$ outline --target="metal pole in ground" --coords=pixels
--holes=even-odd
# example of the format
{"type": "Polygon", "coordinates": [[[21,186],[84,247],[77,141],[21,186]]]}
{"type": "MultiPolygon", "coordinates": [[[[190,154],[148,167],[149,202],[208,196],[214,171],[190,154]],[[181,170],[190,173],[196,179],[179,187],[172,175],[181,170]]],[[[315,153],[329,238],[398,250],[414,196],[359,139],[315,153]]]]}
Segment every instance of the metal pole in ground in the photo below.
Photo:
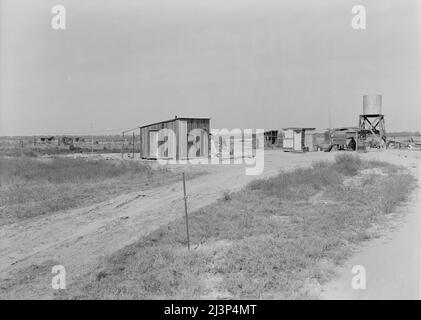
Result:
{"type": "Polygon", "coordinates": [[[186,226],[187,240],[188,250],[190,250],[189,230],[188,223],[188,219],[187,202],[186,188],[185,183],[185,174],[183,171],[183,184],[184,198],[185,210],[186,226]]]}
{"type": "Polygon", "coordinates": [[[93,141],[93,130],[92,132],[93,128],[93,124],[91,121],[91,132],[92,130],[91,137],[91,155],[93,155],[94,142],[93,141]]]}
{"type": "Polygon", "coordinates": [[[139,157],[142,158],[142,139],[141,134],[141,130],[139,127],[139,157]]]}
{"type": "Polygon", "coordinates": [[[242,144],[241,142],[242,148],[242,159],[244,159],[245,151],[244,142],[245,144],[244,139],[245,139],[244,130],[242,130],[242,144]]]}
{"type": "Polygon", "coordinates": [[[124,145],[124,132],[122,132],[122,140],[123,138],[122,142],[121,153],[121,157],[123,160],[124,145]]]}
{"type": "Polygon", "coordinates": [[[135,146],[135,134],[133,130],[132,143],[132,157],[134,160],[135,146]]]}

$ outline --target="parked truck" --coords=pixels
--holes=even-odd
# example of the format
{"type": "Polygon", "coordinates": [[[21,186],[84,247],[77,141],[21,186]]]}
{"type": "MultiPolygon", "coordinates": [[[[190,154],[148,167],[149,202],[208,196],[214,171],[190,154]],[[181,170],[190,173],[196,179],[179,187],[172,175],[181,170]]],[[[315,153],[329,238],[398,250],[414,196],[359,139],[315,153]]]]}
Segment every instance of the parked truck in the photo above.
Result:
{"type": "Polygon", "coordinates": [[[323,145],[324,151],[329,152],[333,150],[359,150],[363,148],[363,145],[358,143],[358,136],[359,128],[355,127],[343,127],[339,128],[328,129],[325,133],[325,141],[323,145]]]}

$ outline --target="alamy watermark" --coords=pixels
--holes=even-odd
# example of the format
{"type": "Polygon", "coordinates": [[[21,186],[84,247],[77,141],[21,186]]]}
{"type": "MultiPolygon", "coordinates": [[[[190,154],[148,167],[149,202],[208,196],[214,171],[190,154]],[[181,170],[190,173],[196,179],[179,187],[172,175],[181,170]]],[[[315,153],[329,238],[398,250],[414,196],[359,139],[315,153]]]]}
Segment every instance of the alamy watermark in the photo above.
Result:
{"type": "Polygon", "coordinates": [[[150,155],[157,159],[158,163],[165,165],[170,164],[210,164],[214,165],[219,164],[245,164],[245,175],[259,175],[263,173],[264,167],[264,129],[258,129],[254,130],[250,129],[234,129],[230,130],[226,129],[212,129],[210,135],[206,130],[198,128],[193,129],[186,134],[177,136],[173,129],[163,128],[149,137],[150,145],[157,146],[155,150],[151,151],[150,155]]]}
{"type": "Polygon", "coordinates": [[[52,274],[54,274],[51,284],[53,289],[57,290],[66,289],[66,274],[65,267],[62,265],[54,265],[52,268],[52,274]]]}
{"type": "Polygon", "coordinates": [[[355,276],[354,275],[351,281],[351,285],[354,290],[365,290],[366,288],[366,271],[364,266],[360,265],[354,265],[351,271],[355,276]]]}
{"type": "Polygon", "coordinates": [[[365,30],[366,28],[366,10],[364,6],[362,5],[356,5],[352,7],[351,12],[354,15],[351,21],[351,25],[354,30],[365,30]]]}
{"type": "Polygon", "coordinates": [[[56,5],[52,7],[51,12],[53,16],[51,20],[51,25],[52,29],[57,30],[65,30],[66,28],[66,10],[64,6],[62,5],[56,5]]]}

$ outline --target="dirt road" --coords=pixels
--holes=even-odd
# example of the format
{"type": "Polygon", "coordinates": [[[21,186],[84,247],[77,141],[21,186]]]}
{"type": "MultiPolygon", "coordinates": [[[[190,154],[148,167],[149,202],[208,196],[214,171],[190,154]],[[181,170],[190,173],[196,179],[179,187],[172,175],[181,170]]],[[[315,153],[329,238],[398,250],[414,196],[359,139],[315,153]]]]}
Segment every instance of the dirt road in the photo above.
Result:
{"type": "MultiPolygon", "coordinates": [[[[0,294],[0,298],[48,299],[53,297],[54,291],[51,287],[51,267],[56,264],[63,265],[66,269],[67,286],[80,276],[91,271],[101,257],[106,256],[146,235],[172,220],[184,214],[181,179],[180,182],[142,192],[135,192],[123,195],[102,203],[83,208],[59,212],[50,216],[0,227],[0,294]],[[20,281],[18,276],[22,269],[26,281],[20,281]]],[[[310,165],[313,161],[334,159],[335,153],[318,152],[303,154],[295,154],[274,150],[265,152],[265,170],[262,176],[246,176],[244,165],[211,165],[199,167],[174,167],[173,170],[186,171],[203,170],[209,173],[187,181],[187,186],[189,211],[192,212],[221,198],[224,192],[239,190],[253,179],[274,175],[280,170],[289,170],[310,165]]],[[[394,293],[415,297],[414,277],[418,270],[416,266],[414,237],[418,237],[419,233],[418,224],[413,223],[421,215],[418,196],[417,201],[418,207],[413,209],[414,213],[405,220],[398,236],[386,244],[381,243],[386,239],[379,239],[379,244],[369,244],[361,253],[356,255],[350,263],[364,264],[367,268],[369,287],[383,288],[379,283],[389,276],[400,275],[396,283],[403,288],[394,293]],[[371,270],[377,270],[379,281],[372,275],[371,270]],[[410,265],[411,270],[404,268],[406,264],[410,265]],[[384,244],[384,251],[377,251],[384,244]],[[387,259],[387,264],[382,263],[387,259]]],[[[363,155],[364,158],[385,160],[415,169],[421,164],[415,157],[420,157],[420,153],[392,152],[383,153],[371,152],[363,155]]],[[[325,289],[324,297],[347,297],[349,282],[349,263],[335,283],[325,289]]],[[[365,294],[352,292],[351,298],[361,297],[365,294]]]]}
{"type": "MultiPolygon", "coordinates": [[[[164,187],[151,189],[146,192],[135,192],[117,197],[108,201],[84,208],[60,212],[46,217],[0,227],[0,278],[16,278],[16,273],[23,268],[31,268],[24,272],[32,277],[29,287],[27,281],[23,283],[18,282],[0,292],[0,298],[29,298],[36,299],[51,298],[54,292],[51,286],[51,267],[56,264],[64,265],[66,272],[66,279],[69,286],[80,275],[90,271],[100,257],[108,255],[140,238],[172,220],[183,215],[184,211],[182,193],[182,185],[181,181],[164,187]],[[43,271],[32,266],[36,264],[42,264],[46,266],[43,271]]],[[[188,181],[187,186],[189,212],[205,206],[221,198],[224,192],[239,190],[253,179],[273,175],[282,170],[287,170],[310,165],[313,161],[333,159],[334,154],[324,152],[301,154],[285,153],[279,150],[265,151],[265,170],[262,176],[246,176],[244,165],[206,165],[201,168],[209,173],[188,181]]],[[[188,175],[189,170],[199,170],[197,166],[189,167],[174,167],[174,170],[185,170],[188,175]]]]}
{"type": "MultiPolygon", "coordinates": [[[[326,285],[321,296],[322,299],[421,299],[421,293],[421,183],[421,154],[414,152],[393,152],[380,158],[390,162],[408,167],[418,179],[419,186],[408,205],[397,210],[395,214],[397,218],[384,236],[369,242],[347,261],[345,265],[338,270],[338,277],[326,285]],[[352,278],[357,274],[352,274],[351,269],[356,265],[364,266],[366,274],[366,290],[354,290],[351,285],[352,278]]],[[[379,156],[373,153],[374,157],[379,156]]]]}

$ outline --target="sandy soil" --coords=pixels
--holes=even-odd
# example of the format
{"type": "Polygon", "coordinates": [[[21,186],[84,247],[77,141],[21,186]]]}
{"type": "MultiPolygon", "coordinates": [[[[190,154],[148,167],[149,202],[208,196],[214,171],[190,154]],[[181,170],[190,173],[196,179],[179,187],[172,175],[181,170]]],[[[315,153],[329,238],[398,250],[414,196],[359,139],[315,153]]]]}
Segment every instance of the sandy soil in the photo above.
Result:
{"type": "MultiPolygon", "coordinates": [[[[31,274],[31,281],[18,282],[2,288],[0,281],[0,298],[15,298],[48,299],[53,297],[54,291],[51,287],[51,279],[53,275],[45,270],[51,270],[52,265],[59,264],[65,266],[67,285],[71,285],[72,281],[77,281],[78,276],[90,272],[100,259],[133,242],[172,220],[184,215],[184,204],[182,196],[182,183],[180,178],[180,183],[174,183],[167,186],[151,189],[145,192],[135,192],[117,197],[108,201],[84,208],[60,212],[46,217],[0,227],[0,279],[13,279],[26,268],[31,274]],[[45,266],[42,272],[33,267],[36,263],[45,266]]],[[[246,176],[244,165],[227,165],[175,166],[173,170],[184,170],[187,174],[196,170],[206,170],[208,174],[197,177],[187,182],[188,204],[190,212],[214,202],[227,191],[235,191],[240,189],[253,179],[271,176],[282,170],[289,170],[310,165],[313,161],[333,159],[335,153],[320,152],[301,154],[286,153],[278,150],[265,151],[265,170],[262,176],[246,176]]],[[[416,152],[388,152],[370,152],[362,156],[366,158],[385,160],[410,167],[414,166],[419,167],[421,154],[416,152]]],[[[340,296],[345,290],[338,285],[325,289],[325,297],[340,296]]],[[[405,238],[396,243],[390,242],[396,249],[414,245],[411,238],[405,238]]],[[[408,253],[402,255],[400,261],[392,260],[393,264],[406,264],[411,253],[409,249],[408,253]]],[[[337,283],[348,283],[345,273],[340,275],[337,283]]],[[[409,233],[418,237],[419,231],[412,225],[409,233]]],[[[401,277],[410,277],[420,269],[419,268],[410,273],[403,273],[401,277]]],[[[402,224],[413,225],[409,218],[402,224]]],[[[379,261],[383,258],[378,255],[371,258],[379,261]]],[[[420,217],[414,213],[414,217],[420,217]]]]}
{"type": "Polygon", "coordinates": [[[421,154],[417,152],[391,152],[385,155],[371,155],[396,164],[403,165],[411,169],[412,173],[418,178],[418,189],[412,194],[411,201],[405,206],[400,208],[392,215],[393,219],[381,237],[368,242],[338,270],[338,277],[324,287],[321,295],[321,299],[421,299],[421,183],[421,154]],[[364,267],[366,272],[366,289],[354,290],[351,284],[352,278],[356,275],[351,272],[354,265],[360,265],[364,267]]]}

